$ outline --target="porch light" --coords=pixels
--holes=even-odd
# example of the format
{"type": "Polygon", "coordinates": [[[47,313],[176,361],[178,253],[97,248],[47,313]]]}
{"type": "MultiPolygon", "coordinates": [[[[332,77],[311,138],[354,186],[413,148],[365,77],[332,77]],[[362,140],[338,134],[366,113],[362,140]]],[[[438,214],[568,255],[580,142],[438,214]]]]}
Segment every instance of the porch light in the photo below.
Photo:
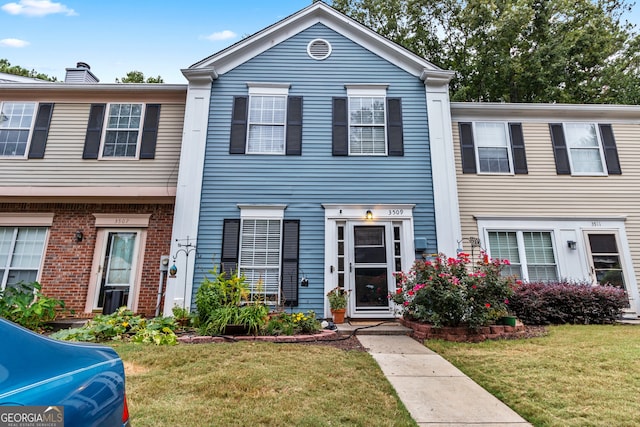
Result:
{"type": "Polygon", "coordinates": [[[373,214],[371,210],[367,210],[365,216],[367,220],[372,220],[373,218],[373,214]]]}
{"type": "Polygon", "coordinates": [[[82,230],[77,230],[74,236],[77,243],[82,242],[84,236],[82,230]]]}
{"type": "Polygon", "coordinates": [[[568,240],[567,243],[568,248],[571,250],[576,250],[577,248],[577,246],[576,241],[568,240]]]}

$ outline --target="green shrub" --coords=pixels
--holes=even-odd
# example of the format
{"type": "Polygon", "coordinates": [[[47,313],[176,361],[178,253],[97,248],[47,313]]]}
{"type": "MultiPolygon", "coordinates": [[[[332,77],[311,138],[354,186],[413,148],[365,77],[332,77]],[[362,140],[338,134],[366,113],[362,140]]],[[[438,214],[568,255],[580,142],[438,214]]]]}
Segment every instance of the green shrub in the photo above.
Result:
{"type": "Polygon", "coordinates": [[[176,327],[173,318],[157,317],[149,320],[135,315],[125,307],[121,307],[114,313],[107,315],[98,315],[88,321],[86,325],[80,328],[73,328],[56,332],[50,336],[60,340],[90,342],[100,342],[113,340],[120,341],[129,341],[143,343],[153,343],[157,345],[173,345],[178,342],[174,332],[176,327]]]}
{"type": "Polygon", "coordinates": [[[3,290],[0,289],[0,316],[35,331],[41,331],[45,324],[55,319],[58,309],[63,309],[65,306],[64,301],[48,297],[41,293],[41,286],[38,282],[34,282],[27,284],[20,282],[14,286],[8,286],[3,290]]]}
{"type": "Polygon", "coordinates": [[[475,328],[492,323],[500,316],[507,314],[509,301],[512,294],[512,278],[501,276],[501,269],[510,263],[506,260],[491,260],[485,253],[477,263],[471,263],[468,253],[461,253],[455,258],[448,258],[441,254],[432,261],[416,261],[410,273],[396,273],[396,293],[389,296],[408,318],[429,323],[437,327],[466,325],[475,328]]]}
{"type": "Polygon", "coordinates": [[[307,314],[301,312],[295,313],[289,313],[283,312],[272,315],[263,329],[263,333],[266,335],[290,335],[312,333],[317,333],[321,328],[320,323],[316,318],[314,311],[308,311],[307,314]]]}
{"type": "Polygon", "coordinates": [[[199,328],[200,333],[204,335],[216,335],[224,333],[228,325],[236,325],[243,326],[248,333],[257,334],[264,325],[268,314],[268,309],[261,301],[249,301],[249,289],[244,276],[234,275],[228,278],[224,272],[220,273],[215,269],[209,272],[213,278],[205,277],[196,294],[195,300],[197,309],[199,328]]]}
{"type": "Polygon", "coordinates": [[[595,286],[583,283],[563,282],[542,283],[540,282],[524,283],[516,287],[514,294],[510,300],[510,307],[523,323],[534,325],[563,324],[602,324],[613,323],[620,317],[622,309],[628,305],[628,298],[623,289],[612,286],[595,286]]]}

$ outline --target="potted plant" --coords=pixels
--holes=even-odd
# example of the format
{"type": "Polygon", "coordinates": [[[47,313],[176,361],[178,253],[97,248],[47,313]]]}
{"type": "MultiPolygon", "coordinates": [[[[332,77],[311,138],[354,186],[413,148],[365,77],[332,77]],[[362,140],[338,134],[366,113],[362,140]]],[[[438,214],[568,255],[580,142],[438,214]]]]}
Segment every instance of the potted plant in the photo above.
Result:
{"type": "Polygon", "coordinates": [[[347,291],[341,287],[334,287],[327,295],[328,299],[333,318],[335,324],[343,324],[349,295],[349,291],[347,291]]]}

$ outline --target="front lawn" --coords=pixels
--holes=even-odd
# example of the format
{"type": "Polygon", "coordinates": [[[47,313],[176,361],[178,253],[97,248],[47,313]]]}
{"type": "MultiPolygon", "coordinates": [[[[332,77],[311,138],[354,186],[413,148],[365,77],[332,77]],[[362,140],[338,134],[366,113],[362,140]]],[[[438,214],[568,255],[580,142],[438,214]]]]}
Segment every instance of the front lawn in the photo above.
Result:
{"type": "Polygon", "coordinates": [[[627,325],[585,326],[567,326],[550,327],[548,336],[533,339],[504,341],[488,341],[478,344],[427,341],[427,346],[454,364],[480,385],[503,401],[535,426],[636,426],[640,417],[640,327],[627,325]]]}
{"type": "Polygon", "coordinates": [[[348,426],[412,426],[416,425],[371,356],[365,352],[340,350],[332,347],[309,345],[240,342],[231,344],[209,344],[166,346],[155,346],[128,344],[113,344],[127,367],[127,396],[132,423],[135,427],[154,426],[348,426]]]}

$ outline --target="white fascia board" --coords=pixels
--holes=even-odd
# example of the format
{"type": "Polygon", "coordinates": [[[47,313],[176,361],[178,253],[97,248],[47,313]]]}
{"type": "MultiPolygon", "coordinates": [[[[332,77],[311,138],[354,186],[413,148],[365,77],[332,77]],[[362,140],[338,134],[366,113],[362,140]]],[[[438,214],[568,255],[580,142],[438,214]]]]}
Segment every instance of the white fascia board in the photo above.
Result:
{"type": "Polygon", "coordinates": [[[640,107],[631,105],[593,104],[553,104],[531,103],[492,103],[470,102],[452,102],[451,107],[451,113],[453,121],[500,120],[515,120],[533,122],[587,121],[594,122],[611,122],[640,123],[640,107]]]}
{"type": "Polygon", "coordinates": [[[0,90],[16,90],[35,89],[39,91],[68,91],[72,92],[83,91],[129,92],[136,91],[156,92],[171,91],[187,91],[187,84],[152,84],[146,83],[142,84],[128,83],[89,83],[85,84],[71,83],[54,83],[0,83],[0,90]]]}
{"type": "Polygon", "coordinates": [[[189,69],[212,67],[221,75],[235,68],[245,62],[306,29],[318,23],[322,24],[360,45],[413,75],[420,76],[424,70],[441,70],[440,68],[397,44],[381,36],[368,28],[337,11],[324,3],[319,1],[233,45],[228,48],[192,65],[189,69]]]}
{"type": "Polygon", "coordinates": [[[179,268],[175,278],[168,277],[163,314],[170,317],[174,305],[190,308],[194,269],[196,254],[183,246],[188,238],[192,244],[197,245],[200,206],[209,111],[211,90],[211,79],[202,74],[191,80],[188,88],[185,111],[184,126],[179,167],[170,253],[172,262],[179,268]]]}

